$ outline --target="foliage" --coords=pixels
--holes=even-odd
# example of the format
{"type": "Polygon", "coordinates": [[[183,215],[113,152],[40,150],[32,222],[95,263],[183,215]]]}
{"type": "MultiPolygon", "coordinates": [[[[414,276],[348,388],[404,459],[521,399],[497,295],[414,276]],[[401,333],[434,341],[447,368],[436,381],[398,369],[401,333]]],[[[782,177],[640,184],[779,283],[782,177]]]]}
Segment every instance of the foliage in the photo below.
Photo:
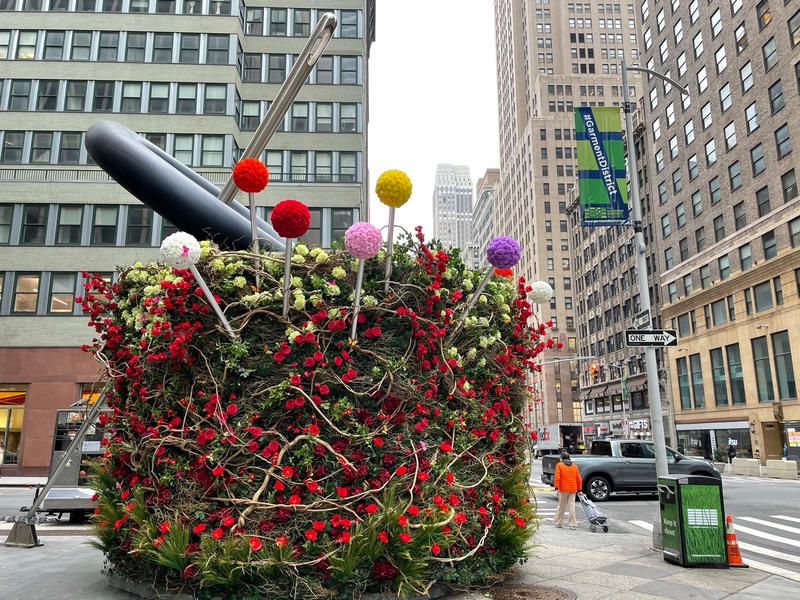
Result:
{"type": "Polygon", "coordinates": [[[123,268],[118,282],[109,288],[98,275],[91,277],[82,305],[98,335],[88,351],[93,352],[113,382],[106,425],[112,433],[96,476],[98,543],[118,573],[170,589],[188,589],[200,597],[253,598],[264,596],[354,597],[368,590],[422,595],[437,581],[469,586],[483,584],[524,557],[536,524],[523,459],[526,440],[520,416],[527,390],[524,380],[538,353],[554,344],[544,324],[534,324],[524,279],[515,286],[500,277],[492,279],[462,327],[456,325],[483,274],[467,269],[456,250],[448,254],[437,244],[426,244],[421,231],[395,245],[390,293],[383,293],[383,252],[366,262],[357,342],[349,339],[356,261],[342,250],[325,251],[297,245],[292,260],[291,308],[287,319],[281,318],[281,256],[221,251],[204,241],[199,267],[240,339],[228,338],[189,271],[148,264],[123,268]]]}

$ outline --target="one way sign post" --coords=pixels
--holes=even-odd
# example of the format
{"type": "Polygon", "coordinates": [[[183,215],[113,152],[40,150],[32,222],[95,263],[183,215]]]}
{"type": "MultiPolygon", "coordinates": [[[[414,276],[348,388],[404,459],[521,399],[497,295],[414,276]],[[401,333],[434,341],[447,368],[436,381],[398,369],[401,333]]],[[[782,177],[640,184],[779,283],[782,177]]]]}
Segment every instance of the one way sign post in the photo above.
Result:
{"type": "Polygon", "coordinates": [[[677,335],[675,330],[670,330],[663,329],[659,330],[625,330],[627,347],[658,347],[677,346],[677,335]]]}

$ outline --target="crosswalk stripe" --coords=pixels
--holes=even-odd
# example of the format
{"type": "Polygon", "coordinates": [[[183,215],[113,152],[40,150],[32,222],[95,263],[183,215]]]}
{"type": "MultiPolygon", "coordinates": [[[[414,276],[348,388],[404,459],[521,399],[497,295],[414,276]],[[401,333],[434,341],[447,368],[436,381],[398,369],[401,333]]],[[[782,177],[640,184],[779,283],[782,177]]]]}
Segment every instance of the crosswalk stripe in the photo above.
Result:
{"type": "Polygon", "coordinates": [[[748,559],[747,563],[752,567],[772,574],[777,575],[796,582],[800,582],[800,573],[783,568],[767,563],[748,559]]]}
{"type": "Polygon", "coordinates": [[[778,523],[774,523],[770,521],[765,520],[751,517],[737,517],[737,519],[741,521],[741,520],[773,528],[782,530],[787,532],[792,533],[800,534],[800,528],[792,527],[778,523]]]}
{"type": "Polygon", "coordinates": [[[800,557],[771,549],[740,541],[738,542],[740,549],[746,552],[751,552],[768,556],[789,562],[800,564],[800,557]]]}
{"type": "Polygon", "coordinates": [[[797,547],[800,547],[800,540],[796,540],[783,537],[760,531],[752,528],[739,525],[735,526],[736,531],[745,533],[768,540],[786,544],[797,547]]]}
{"type": "Polygon", "coordinates": [[[771,515],[772,518],[780,519],[792,522],[800,523],[800,518],[793,517],[781,515],[771,515]]]}
{"type": "Polygon", "coordinates": [[[631,521],[627,521],[632,524],[645,529],[649,531],[652,531],[654,527],[653,523],[648,522],[639,520],[629,520],[631,521]]]}

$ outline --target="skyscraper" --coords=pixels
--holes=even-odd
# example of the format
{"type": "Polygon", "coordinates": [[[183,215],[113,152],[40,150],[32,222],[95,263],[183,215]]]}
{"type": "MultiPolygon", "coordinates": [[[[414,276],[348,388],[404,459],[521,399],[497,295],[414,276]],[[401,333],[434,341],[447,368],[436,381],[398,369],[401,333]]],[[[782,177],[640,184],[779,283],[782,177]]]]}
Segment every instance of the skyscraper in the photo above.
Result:
{"type": "MultiPolygon", "coordinates": [[[[99,369],[79,348],[92,336],[73,300],[82,293],[82,271],[100,272],[111,278],[117,266],[154,258],[171,225],[124,191],[93,164],[82,143],[88,125],[99,119],[113,119],[131,128],[217,184],[222,184],[268,107],[327,4],[313,0],[301,4],[269,0],[247,7],[239,0],[0,0],[0,115],[0,376],[0,438],[6,449],[2,473],[47,473],[56,407],[65,407],[91,392],[99,369]]],[[[309,203],[313,218],[306,242],[327,246],[367,211],[366,175],[367,69],[370,44],[374,39],[375,0],[345,0],[335,3],[338,23],[335,35],[263,156],[270,170],[270,184],[256,199],[263,217],[278,200],[289,197],[309,203]]]]}
{"type": "Polygon", "coordinates": [[[693,0],[686,2],[642,2],[643,64],[675,75],[689,87],[690,96],[682,96],[673,88],[654,81],[646,94],[647,134],[651,142],[654,231],[651,243],[657,246],[662,321],[678,330],[679,342],[668,354],[679,444],[689,453],[712,458],[733,445],[741,457],[779,458],[786,439],[786,424],[800,419],[796,379],[800,364],[800,204],[796,179],[800,158],[793,148],[800,138],[800,126],[791,111],[797,106],[800,66],[800,11],[797,3],[778,0],[707,2],[693,0]]]}
{"type": "MultiPolygon", "coordinates": [[[[522,0],[495,0],[500,142],[500,179],[497,193],[497,233],[514,236],[522,244],[523,254],[518,271],[529,280],[543,280],[550,283],[555,293],[549,304],[538,308],[538,316],[544,321],[552,321],[554,334],[566,347],[560,353],[548,352],[543,357],[543,372],[536,383],[542,402],[537,425],[560,421],[579,421],[581,414],[578,392],[579,370],[587,368],[587,362],[553,362],[560,356],[576,355],[577,335],[575,320],[574,274],[570,266],[567,202],[576,177],[573,108],[582,104],[594,106],[620,105],[622,97],[618,71],[620,59],[637,59],[637,30],[633,3],[573,2],[526,2],[522,0]]],[[[634,91],[638,90],[639,80],[632,77],[634,91]]]]}
{"type": "Polygon", "coordinates": [[[468,167],[462,165],[440,164],[437,167],[433,198],[433,218],[434,238],[439,239],[446,248],[458,247],[466,251],[471,243],[472,211],[473,196],[472,183],[468,167]]]}
{"type": "Polygon", "coordinates": [[[479,178],[476,186],[475,201],[472,218],[472,233],[473,243],[478,253],[478,266],[485,267],[487,263],[485,250],[492,238],[497,235],[495,225],[497,218],[496,214],[495,190],[499,177],[499,169],[487,169],[483,177],[479,178]]]}

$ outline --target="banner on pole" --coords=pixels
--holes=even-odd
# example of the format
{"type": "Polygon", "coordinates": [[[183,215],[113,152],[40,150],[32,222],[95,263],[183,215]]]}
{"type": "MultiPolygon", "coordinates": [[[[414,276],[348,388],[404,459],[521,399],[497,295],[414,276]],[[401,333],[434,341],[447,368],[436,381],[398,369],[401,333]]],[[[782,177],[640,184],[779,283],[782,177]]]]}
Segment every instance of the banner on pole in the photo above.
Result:
{"type": "Polygon", "coordinates": [[[579,198],[582,226],[614,226],[629,224],[628,198],[624,147],[619,107],[596,107],[582,106],[574,109],[578,162],[579,198]]]}

